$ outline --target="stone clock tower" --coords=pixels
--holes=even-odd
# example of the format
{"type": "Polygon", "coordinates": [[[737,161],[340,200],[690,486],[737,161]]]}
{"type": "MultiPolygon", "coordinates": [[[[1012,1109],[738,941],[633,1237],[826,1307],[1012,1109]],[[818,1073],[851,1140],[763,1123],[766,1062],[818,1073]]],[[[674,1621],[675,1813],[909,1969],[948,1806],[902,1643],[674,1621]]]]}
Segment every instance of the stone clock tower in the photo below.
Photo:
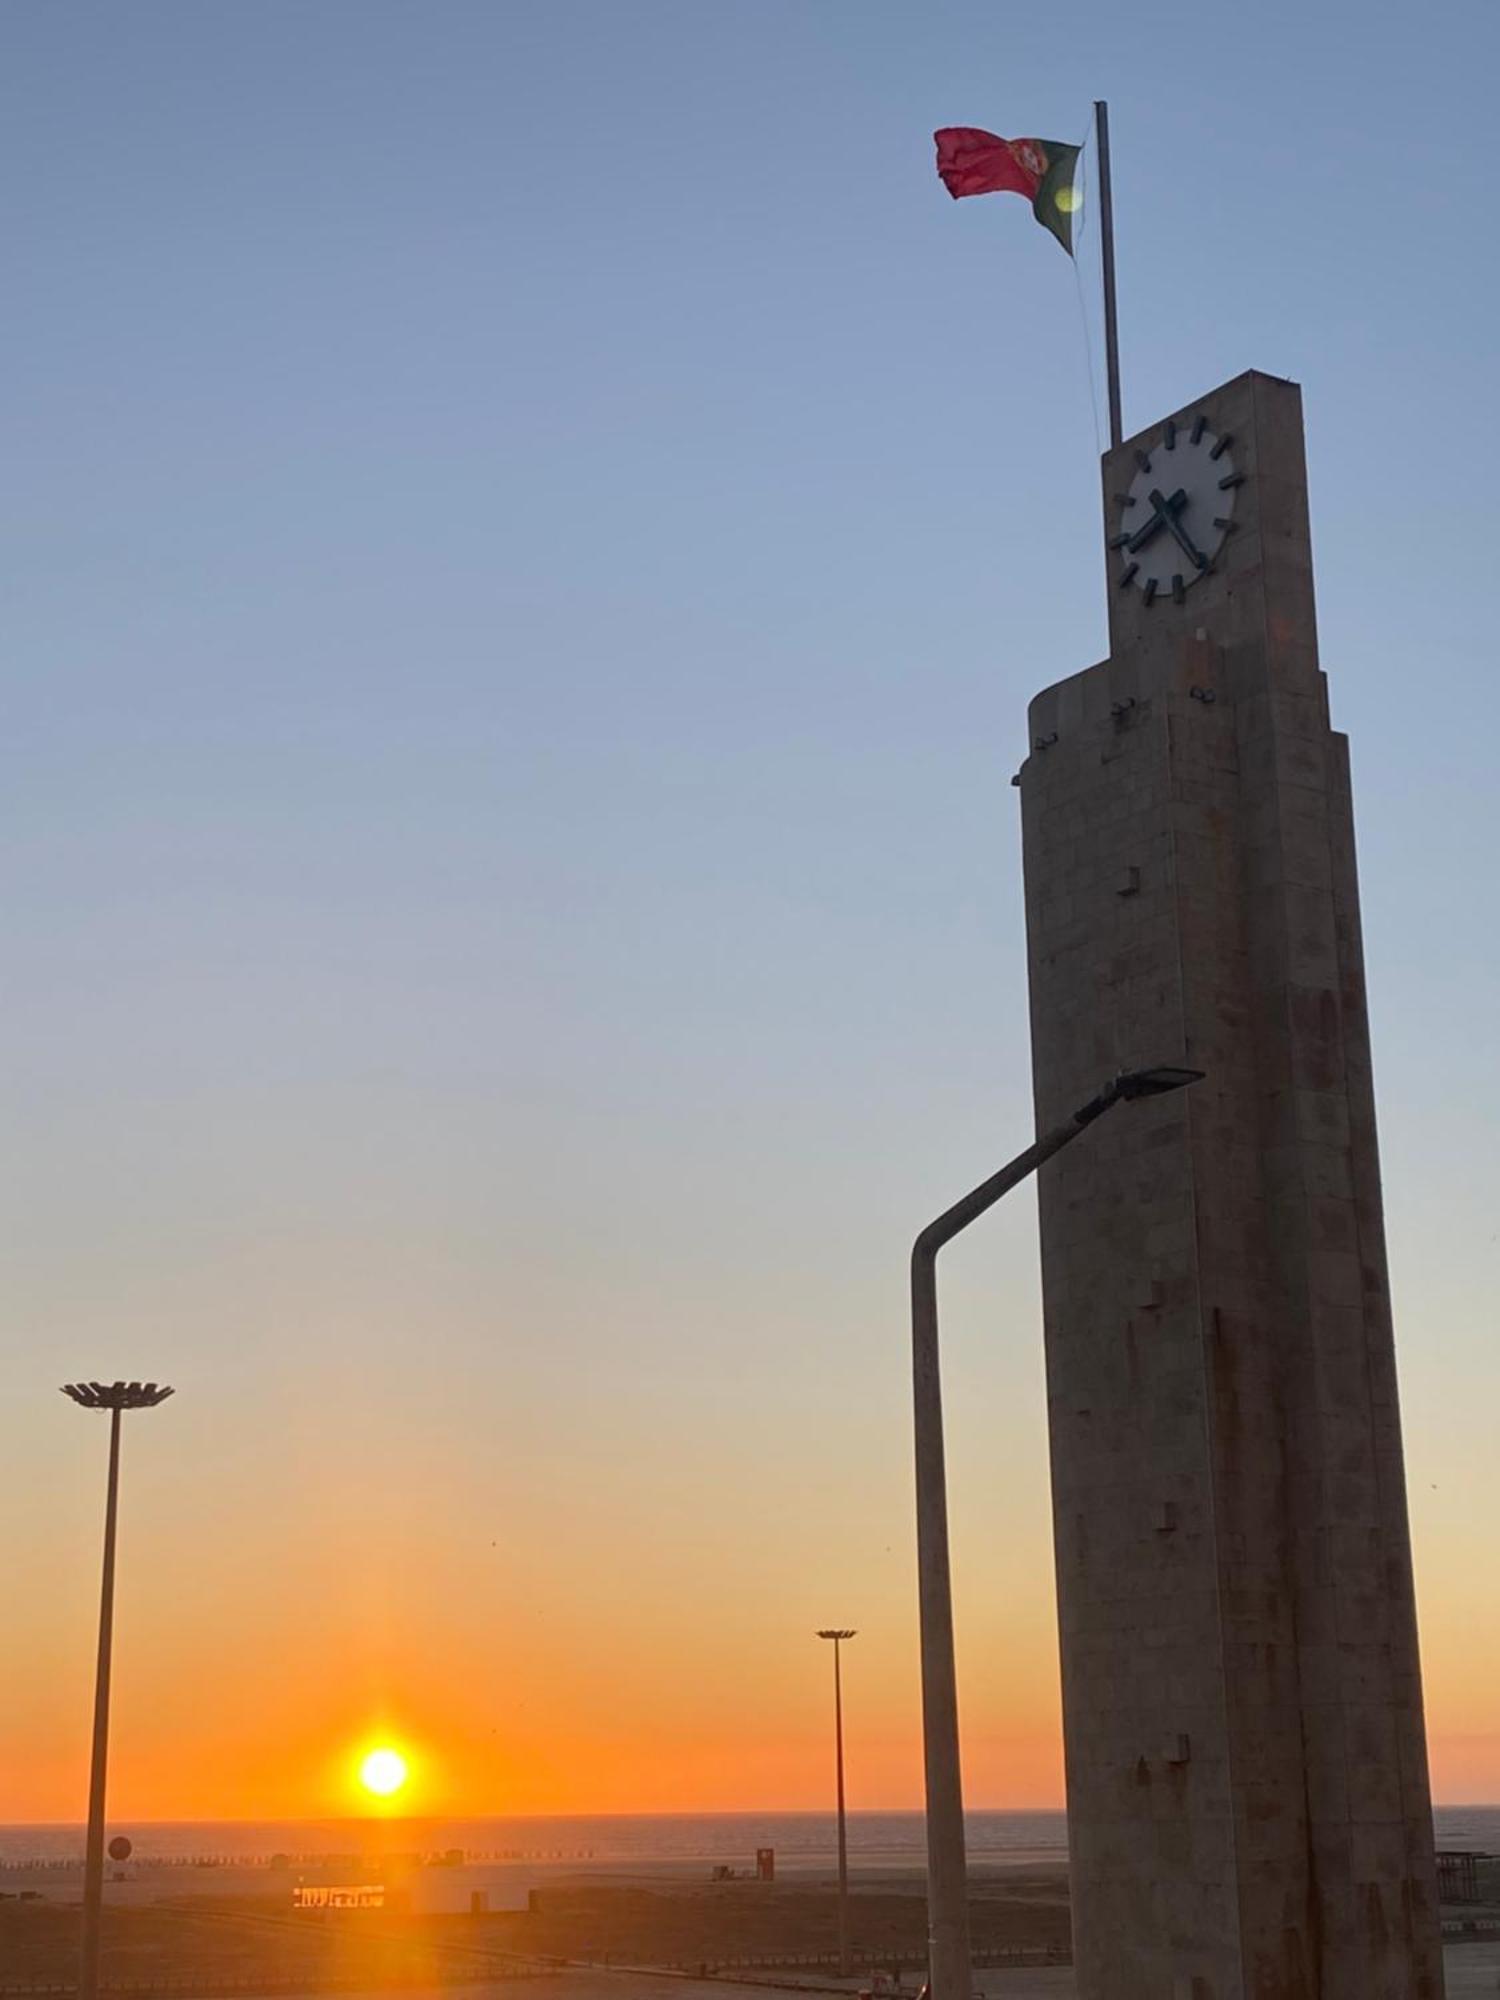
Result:
{"type": "Polygon", "coordinates": [[[1118,1068],[1167,1062],[1204,1070],[1205,1082],[1111,1118],[1041,1171],[1040,1215],[1076,1956],[1080,2000],[1436,2000],[1443,1993],[1430,1802],[1372,1084],[1346,738],[1332,731],[1317,646],[1299,390],[1251,372],[1115,449],[1103,461],[1112,656],[1035,699],[1021,778],[1037,1127],[1060,1121],[1118,1068]]]}

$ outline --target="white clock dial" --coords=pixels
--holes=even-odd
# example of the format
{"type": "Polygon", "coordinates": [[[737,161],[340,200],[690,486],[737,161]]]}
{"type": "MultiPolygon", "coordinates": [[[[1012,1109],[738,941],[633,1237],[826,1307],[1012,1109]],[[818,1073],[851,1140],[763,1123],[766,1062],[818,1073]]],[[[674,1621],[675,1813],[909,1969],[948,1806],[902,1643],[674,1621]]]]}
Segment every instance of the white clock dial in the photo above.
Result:
{"type": "Polygon", "coordinates": [[[1189,587],[1212,568],[1216,556],[1234,527],[1235,498],[1245,476],[1235,468],[1229,434],[1215,434],[1201,416],[1184,425],[1167,425],[1153,444],[1136,452],[1137,469],[1127,492],[1119,496],[1118,522],[1109,542],[1117,557],[1121,585],[1138,589],[1148,604],[1164,599],[1181,601],[1189,587]]]}

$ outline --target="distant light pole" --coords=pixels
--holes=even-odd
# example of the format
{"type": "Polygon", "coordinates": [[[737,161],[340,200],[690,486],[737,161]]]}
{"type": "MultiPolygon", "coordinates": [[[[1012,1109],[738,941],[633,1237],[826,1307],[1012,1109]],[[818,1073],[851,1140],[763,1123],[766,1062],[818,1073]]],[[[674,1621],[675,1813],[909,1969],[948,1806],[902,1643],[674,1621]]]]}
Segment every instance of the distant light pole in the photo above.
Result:
{"type": "Polygon", "coordinates": [[[79,2000],[97,2000],[103,1890],[105,1801],[121,1417],[124,1411],[155,1407],[174,1393],[171,1387],[148,1383],[118,1381],[110,1385],[94,1382],[63,1385],[62,1392],[84,1408],[111,1411],[109,1461],[85,1874],[79,2000]]]}
{"type": "Polygon", "coordinates": [[[841,1977],[848,1977],[849,1970],[848,1879],[841,1690],[841,1643],[857,1635],[853,1629],[829,1629],[818,1631],[819,1639],[832,1641],[834,1649],[837,1815],[839,1972],[841,1977]]]}
{"type": "Polygon", "coordinates": [[[1117,1103],[1169,1093],[1202,1079],[1203,1071],[1164,1067],[1121,1073],[1084,1106],[927,1226],[915,1240],[911,1266],[915,1451],[928,1878],[930,2000],[971,2000],[971,1963],[939,1358],[936,1276],[936,1254],[948,1242],[1117,1103]]]}

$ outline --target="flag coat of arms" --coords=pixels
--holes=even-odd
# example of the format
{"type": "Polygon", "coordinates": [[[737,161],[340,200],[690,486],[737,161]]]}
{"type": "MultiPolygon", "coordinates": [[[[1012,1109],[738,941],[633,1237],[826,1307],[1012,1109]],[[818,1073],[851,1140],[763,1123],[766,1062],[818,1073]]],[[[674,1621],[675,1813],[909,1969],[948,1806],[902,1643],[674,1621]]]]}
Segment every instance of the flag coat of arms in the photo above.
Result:
{"type": "Polygon", "coordinates": [[[1079,147],[1065,142],[1032,138],[1009,140],[979,128],[957,127],[939,129],[934,135],[937,151],[937,172],[954,199],[993,192],[1017,192],[1030,199],[1036,219],[1051,232],[1070,256],[1073,252],[1073,219],[1082,198],[1075,184],[1079,147]]]}

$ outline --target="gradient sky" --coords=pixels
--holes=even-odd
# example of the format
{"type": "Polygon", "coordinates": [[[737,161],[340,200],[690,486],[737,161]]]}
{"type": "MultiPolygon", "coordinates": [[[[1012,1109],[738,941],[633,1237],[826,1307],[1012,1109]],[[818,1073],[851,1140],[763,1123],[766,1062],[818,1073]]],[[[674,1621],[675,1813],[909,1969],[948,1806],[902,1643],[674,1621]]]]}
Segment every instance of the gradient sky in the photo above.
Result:
{"type": "MultiPolygon", "coordinates": [[[[255,5],[10,3],[0,9],[0,139],[5,992],[0,1819],[74,1819],[83,1812],[105,1427],[56,1395],[65,1377],[158,1375],[180,1394],[127,1433],[113,1796],[116,1818],[293,1814],[346,1806],[349,1755],[385,1731],[414,1749],[413,1806],[463,1812],[813,1806],[829,1801],[829,1661],[812,1628],[847,1622],[851,1804],[920,1800],[904,1271],[914,1228],[1027,1139],[1030,1103],[1015,793],[1028,696],[1104,651],[1095,422],[1075,272],[1016,199],[951,204],[931,168],[936,123],[1079,138],[1095,93],[1112,100],[1128,427],[1254,365],[1305,385],[1324,666],[1351,736],[1436,1792],[1445,1801],[1500,1799],[1496,928],[1493,102],[1500,24],[1491,0],[1404,10],[1269,0],[1253,9],[884,0],[255,0],[255,5]]],[[[949,1254],[945,1325],[967,1777],[973,1804],[1055,1803],[1061,1790],[1034,1209],[1025,1195],[949,1254]]]]}

